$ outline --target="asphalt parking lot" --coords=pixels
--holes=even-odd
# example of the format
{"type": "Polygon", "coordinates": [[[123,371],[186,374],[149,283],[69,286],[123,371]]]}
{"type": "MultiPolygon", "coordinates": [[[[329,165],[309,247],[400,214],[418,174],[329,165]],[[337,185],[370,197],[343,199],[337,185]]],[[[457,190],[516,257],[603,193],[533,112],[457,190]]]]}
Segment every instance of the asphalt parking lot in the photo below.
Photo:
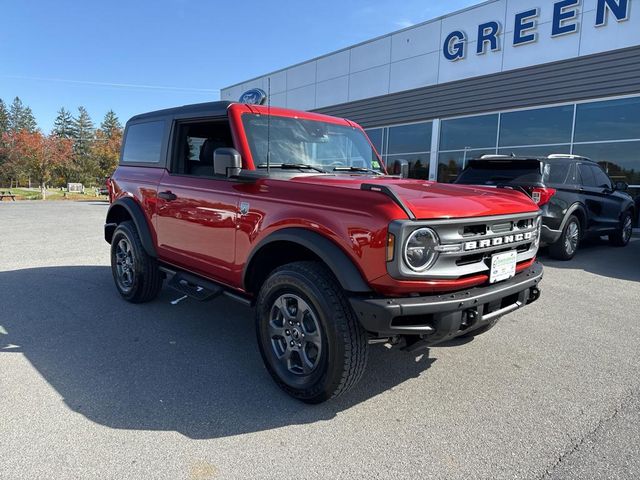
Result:
{"type": "Polygon", "coordinates": [[[145,478],[162,479],[257,478],[530,478],[640,478],[640,237],[623,250],[610,247],[604,242],[591,242],[568,264],[541,258],[547,267],[540,301],[503,319],[492,331],[473,340],[437,347],[420,357],[380,346],[373,347],[367,372],[355,391],[321,406],[308,406],[290,399],[275,386],[264,369],[254,339],[252,311],[227,299],[202,304],[189,300],[171,306],[177,294],[165,289],[158,300],[141,306],[122,302],[113,285],[102,227],[107,207],[106,203],[20,202],[0,204],[0,479],[145,478]]]}

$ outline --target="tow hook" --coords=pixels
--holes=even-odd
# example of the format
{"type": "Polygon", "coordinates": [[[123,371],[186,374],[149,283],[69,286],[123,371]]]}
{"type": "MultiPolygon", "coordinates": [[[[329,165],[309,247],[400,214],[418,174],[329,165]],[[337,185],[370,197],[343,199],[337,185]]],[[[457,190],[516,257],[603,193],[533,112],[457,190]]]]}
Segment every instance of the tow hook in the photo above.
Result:
{"type": "Polygon", "coordinates": [[[534,302],[539,299],[541,292],[539,288],[537,287],[532,287],[529,292],[529,297],[526,304],[530,304],[534,302]]]}

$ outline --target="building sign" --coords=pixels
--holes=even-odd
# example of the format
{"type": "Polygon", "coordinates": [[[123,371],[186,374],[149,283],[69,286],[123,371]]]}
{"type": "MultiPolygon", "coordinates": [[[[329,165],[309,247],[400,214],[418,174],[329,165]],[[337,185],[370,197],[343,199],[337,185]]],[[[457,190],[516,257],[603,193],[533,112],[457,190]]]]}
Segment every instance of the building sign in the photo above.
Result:
{"type": "MultiPolygon", "coordinates": [[[[579,32],[579,24],[578,19],[581,0],[562,0],[553,4],[552,31],[551,37],[555,37],[579,32]]],[[[514,47],[531,43],[537,40],[537,19],[540,14],[540,8],[536,7],[516,14],[514,18],[512,43],[514,47]]],[[[597,0],[595,27],[605,27],[612,16],[618,23],[629,19],[629,0],[597,0]]],[[[481,55],[489,51],[497,51],[501,49],[499,35],[502,31],[502,25],[497,21],[489,21],[478,26],[476,37],[476,54],[481,55]]],[[[457,61],[465,58],[468,47],[468,37],[464,31],[456,30],[446,36],[443,47],[443,54],[446,59],[452,61],[457,61]]]]}

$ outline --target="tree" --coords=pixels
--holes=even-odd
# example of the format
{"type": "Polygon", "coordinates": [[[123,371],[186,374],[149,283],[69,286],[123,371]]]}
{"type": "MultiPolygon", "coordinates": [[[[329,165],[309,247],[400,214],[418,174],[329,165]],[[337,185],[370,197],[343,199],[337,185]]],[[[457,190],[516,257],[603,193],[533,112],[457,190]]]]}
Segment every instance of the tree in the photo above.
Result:
{"type": "Polygon", "coordinates": [[[74,131],[74,120],[72,114],[62,106],[57,113],[56,119],[55,117],[53,128],[51,133],[55,136],[61,138],[72,138],[74,131]]]}
{"type": "Polygon", "coordinates": [[[99,128],[95,134],[95,139],[92,150],[92,156],[97,162],[101,177],[106,177],[111,175],[115,169],[118,163],[120,152],[122,137],[122,126],[113,110],[109,110],[105,116],[99,128]]]}
{"type": "Polygon", "coordinates": [[[37,129],[37,123],[33,114],[32,110],[24,105],[19,97],[15,97],[10,108],[8,119],[8,124],[9,130],[15,132],[25,130],[28,132],[35,132],[37,129]]]}
{"type": "Polygon", "coordinates": [[[6,105],[2,99],[0,99],[0,137],[9,130],[9,113],[7,109],[6,105]]]}
{"type": "Polygon", "coordinates": [[[72,156],[72,140],[52,136],[46,137],[40,131],[30,132],[25,129],[21,130],[5,133],[5,143],[9,160],[9,166],[17,171],[23,171],[36,179],[40,187],[42,199],[46,199],[46,187],[58,166],[71,160],[72,156]]]}
{"type": "Polygon", "coordinates": [[[117,116],[113,110],[109,110],[106,114],[100,126],[100,130],[101,130],[110,138],[114,135],[122,135],[122,126],[117,116]]]}
{"type": "Polygon", "coordinates": [[[93,183],[98,175],[98,167],[97,163],[92,156],[92,146],[94,142],[94,125],[92,120],[86,109],[81,106],[78,109],[78,114],[73,121],[73,131],[72,135],[74,142],[74,165],[77,170],[78,178],[82,183],[93,183]]]}

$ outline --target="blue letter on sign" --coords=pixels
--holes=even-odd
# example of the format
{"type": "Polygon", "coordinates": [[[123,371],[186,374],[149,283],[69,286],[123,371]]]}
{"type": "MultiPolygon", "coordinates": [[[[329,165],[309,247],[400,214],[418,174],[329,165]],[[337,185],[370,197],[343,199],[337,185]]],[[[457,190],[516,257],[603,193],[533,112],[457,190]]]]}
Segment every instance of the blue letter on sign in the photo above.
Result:
{"type": "Polygon", "coordinates": [[[499,30],[499,25],[496,21],[492,21],[479,25],[478,29],[477,48],[476,54],[485,54],[485,44],[489,42],[491,51],[495,51],[499,49],[498,42],[497,34],[499,30]]]}
{"type": "Polygon", "coordinates": [[[596,22],[595,24],[597,27],[606,25],[607,21],[607,14],[609,9],[618,22],[623,21],[628,19],[628,15],[629,9],[628,0],[598,0],[596,11],[596,22]]]}
{"type": "Polygon", "coordinates": [[[454,31],[447,36],[445,40],[444,45],[443,51],[445,58],[452,61],[457,60],[464,58],[464,46],[465,36],[463,32],[459,31],[454,31]]]}
{"type": "Polygon", "coordinates": [[[526,43],[532,42],[536,40],[536,33],[530,33],[526,34],[526,31],[535,28],[535,21],[532,19],[538,16],[538,8],[532,9],[515,15],[515,19],[513,45],[516,46],[526,43]]]}
{"type": "Polygon", "coordinates": [[[567,21],[575,19],[577,17],[577,13],[576,9],[570,7],[575,7],[580,4],[580,0],[564,0],[554,4],[554,10],[552,26],[552,37],[575,32],[577,29],[577,23],[567,23],[567,21]]]}

